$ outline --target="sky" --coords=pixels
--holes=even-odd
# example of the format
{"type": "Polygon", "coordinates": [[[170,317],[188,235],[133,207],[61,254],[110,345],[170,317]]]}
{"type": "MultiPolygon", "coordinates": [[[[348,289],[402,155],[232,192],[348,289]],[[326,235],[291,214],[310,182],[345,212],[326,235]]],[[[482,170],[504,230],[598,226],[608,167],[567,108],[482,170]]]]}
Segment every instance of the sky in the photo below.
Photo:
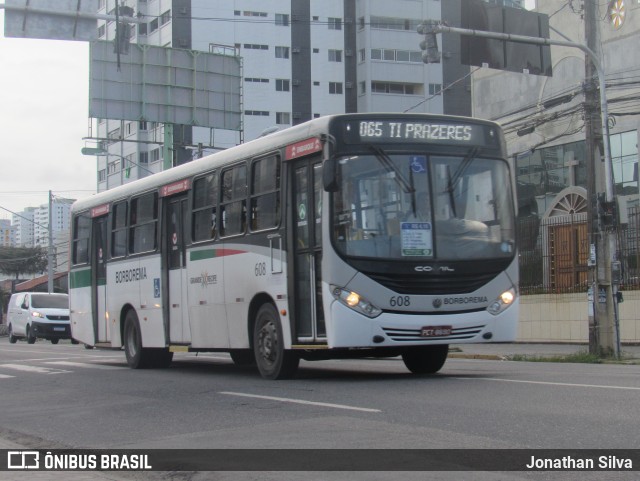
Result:
{"type": "MultiPolygon", "coordinates": [[[[95,146],[93,142],[82,139],[90,136],[88,110],[89,48],[86,42],[4,38],[4,11],[0,9],[0,219],[12,218],[10,211],[19,212],[30,206],[38,206],[47,202],[49,189],[56,196],[75,199],[88,196],[96,192],[96,158],[84,156],[79,152],[83,146],[95,146]]],[[[534,0],[526,0],[527,9],[534,7],[534,0]]]]}
{"type": "Polygon", "coordinates": [[[87,43],[83,42],[4,38],[4,11],[0,9],[0,219],[9,219],[12,215],[4,209],[19,212],[30,206],[38,206],[47,202],[49,189],[56,196],[75,199],[88,196],[96,192],[96,158],[81,155],[80,148],[94,144],[82,139],[89,136],[88,102],[89,48],[87,43]]]}

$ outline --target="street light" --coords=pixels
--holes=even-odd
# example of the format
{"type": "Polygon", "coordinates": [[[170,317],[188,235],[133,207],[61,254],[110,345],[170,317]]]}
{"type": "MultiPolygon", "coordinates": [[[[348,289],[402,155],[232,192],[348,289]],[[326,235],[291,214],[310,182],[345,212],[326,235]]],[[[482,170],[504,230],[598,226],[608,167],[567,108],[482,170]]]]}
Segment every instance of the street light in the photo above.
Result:
{"type": "Polygon", "coordinates": [[[101,148],[83,147],[81,150],[82,155],[91,156],[115,156],[123,160],[123,164],[122,168],[124,168],[124,163],[125,161],[132,164],[145,171],[151,174],[156,173],[138,163],[118,154],[115,154],[101,148]]]}

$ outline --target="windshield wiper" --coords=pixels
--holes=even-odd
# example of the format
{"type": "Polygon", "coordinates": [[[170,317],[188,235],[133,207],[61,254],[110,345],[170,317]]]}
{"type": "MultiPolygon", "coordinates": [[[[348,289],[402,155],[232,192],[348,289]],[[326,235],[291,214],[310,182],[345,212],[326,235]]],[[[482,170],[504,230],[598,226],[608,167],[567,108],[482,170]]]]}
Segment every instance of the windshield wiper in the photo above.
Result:
{"type": "Polygon", "coordinates": [[[414,194],[416,190],[413,185],[413,179],[411,179],[411,182],[406,179],[404,175],[397,167],[385,152],[381,148],[372,145],[370,147],[379,161],[385,168],[387,172],[395,174],[394,178],[401,186],[406,193],[414,194]]]}
{"type": "Polygon", "coordinates": [[[449,176],[448,183],[446,191],[451,194],[462,176],[472,161],[478,154],[480,151],[480,147],[474,147],[463,159],[453,176],[449,176]]]}

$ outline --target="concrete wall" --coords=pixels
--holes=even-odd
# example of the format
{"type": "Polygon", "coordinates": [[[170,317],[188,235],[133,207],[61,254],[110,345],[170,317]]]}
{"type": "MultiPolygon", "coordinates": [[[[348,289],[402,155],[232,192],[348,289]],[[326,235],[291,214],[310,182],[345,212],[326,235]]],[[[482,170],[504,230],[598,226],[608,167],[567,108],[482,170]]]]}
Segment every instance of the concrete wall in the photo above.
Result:
{"type": "MultiPolygon", "coordinates": [[[[520,312],[517,342],[552,342],[575,343],[588,343],[589,339],[588,330],[588,306],[586,292],[575,294],[554,294],[522,296],[520,302],[520,312]]],[[[623,291],[624,301],[620,306],[620,321],[621,343],[640,343],[640,291],[623,291]]]]}

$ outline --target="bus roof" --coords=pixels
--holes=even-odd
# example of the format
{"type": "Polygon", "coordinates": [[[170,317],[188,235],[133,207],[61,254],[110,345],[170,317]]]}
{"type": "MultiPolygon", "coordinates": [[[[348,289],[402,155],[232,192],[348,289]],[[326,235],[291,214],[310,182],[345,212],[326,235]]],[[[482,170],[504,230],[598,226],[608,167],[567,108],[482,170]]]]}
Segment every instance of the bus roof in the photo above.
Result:
{"type": "Polygon", "coordinates": [[[330,115],[308,121],[231,148],[223,150],[172,168],[96,194],[90,197],[76,201],[72,207],[72,213],[80,212],[129,197],[138,193],[150,192],[162,186],[225,166],[230,163],[269,153],[301,140],[327,133],[332,122],[336,119],[357,119],[408,118],[438,120],[462,120],[469,122],[484,124],[498,127],[497,123],[478,119],[440,115],[391,113],[355,113],[330,115]]]}

